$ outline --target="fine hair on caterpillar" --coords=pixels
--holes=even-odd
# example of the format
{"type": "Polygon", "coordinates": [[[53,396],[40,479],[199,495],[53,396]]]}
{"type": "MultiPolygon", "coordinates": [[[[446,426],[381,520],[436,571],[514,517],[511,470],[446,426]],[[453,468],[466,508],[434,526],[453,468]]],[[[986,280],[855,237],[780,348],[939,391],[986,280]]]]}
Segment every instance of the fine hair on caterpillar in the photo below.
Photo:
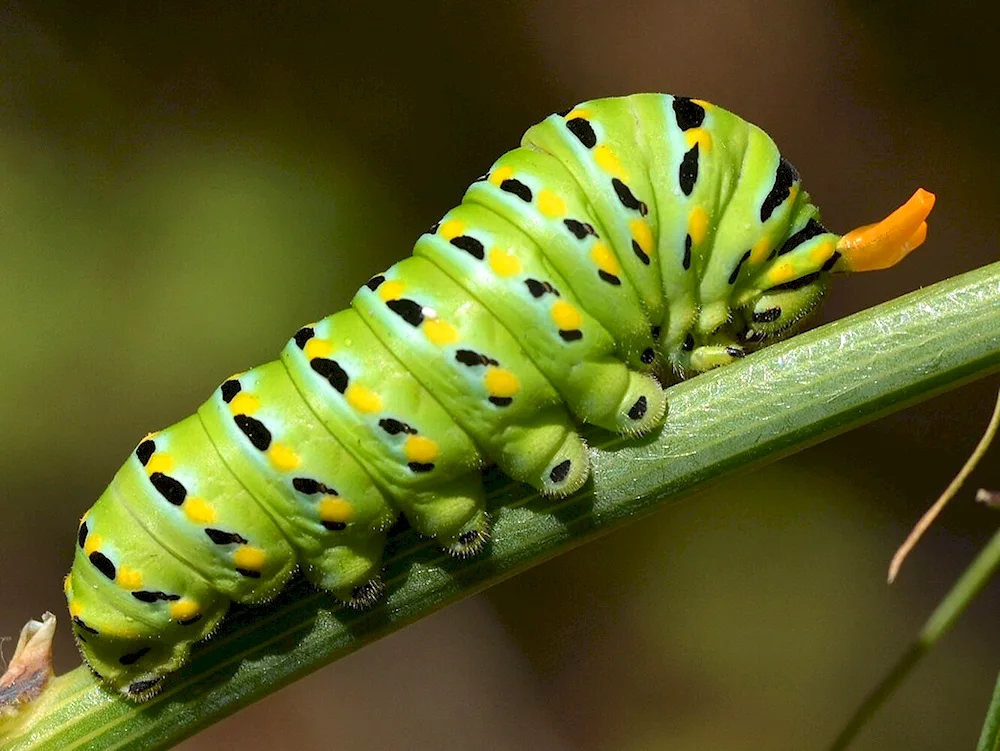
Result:
{"type": "Polygon", "coordinates": [[[74,564],[65,584],[74,633],[87,664],[117,690],[138,701],[152,696],[219,622],[232,603],[263,603],[273,598],[298,567],[309,581],[353,607],[369,607],[381,594],[380,572],[387,531],[399,515],[456,557],[478,555],[490,533],[480,470],[487,456],[511,477],[554,499],[577,491],[589,477],[589,455],[577,428],[584,422],[626,436],[645,435],[661,426],[667,408],[661,381],[723,366],[792,332],[819,303],[833,274],[891,267],[923,242],[934,197],[922,189],[885,220],[841,235],[825,228],[797,173],[763,130],[708,102],[656,93],[589,101],[540,122],[468,189],[462,201],[416,241],[412,256],[369,278],[346,309],[298,329],[275,361],[229,377],[192,416],[144,438],[78,527],[74,564]]]}

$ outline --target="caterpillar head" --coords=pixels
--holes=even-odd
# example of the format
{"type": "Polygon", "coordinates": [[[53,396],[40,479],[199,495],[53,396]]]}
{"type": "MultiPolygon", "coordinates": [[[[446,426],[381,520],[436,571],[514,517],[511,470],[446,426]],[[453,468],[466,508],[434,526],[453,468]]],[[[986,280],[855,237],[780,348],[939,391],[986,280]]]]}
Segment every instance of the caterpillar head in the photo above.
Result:
{"type": "Polygon", "coordinates": [[[926,219],[934,204],[934,194],[919,188],[906,203],[880,222],[855,229],[840,237],[825,231],[817,232],[796,247],[783,261],[781,257],[760,277],[766,284],[741,310],[745,327],[740,335],[744,341],[751,342],[786,336],[819,305],[827,288],[830,273],[846,273],[884,269],[894,266],[925,241],[927,230],[926,219]]]}

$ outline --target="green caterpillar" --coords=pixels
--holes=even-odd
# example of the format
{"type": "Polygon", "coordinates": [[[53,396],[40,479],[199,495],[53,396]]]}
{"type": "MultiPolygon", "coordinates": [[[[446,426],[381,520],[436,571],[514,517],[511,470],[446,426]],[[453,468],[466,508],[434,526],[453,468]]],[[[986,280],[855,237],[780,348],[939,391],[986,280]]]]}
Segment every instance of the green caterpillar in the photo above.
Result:
{"type": "Polygon", "coordinates": [[[401,512],[416,529],[459,557],[477,554],[490,534],[479,469],[490,458],[508,475],[554,497],[573,493],[589,478],[588,453],[576,425],[586,422],[630,437],[658,429],[666,414],[662,381],[719,367],[789,332],[821,301],[831,273],[890,267],[924,241],[933,196],[922,189],[886,220],[841,237],[825,229],[796,172],[761,129],[716,106],[690,98],[645,94],[591,101],[537,124],[468,189],[462,202],[417,241],[413,255],[366,282],[347,309],[299,330],[275,361],[231,377],[192,416],[143,440],[79,526],[74,564],[64,584],[76,638],[89,667],[133,700],[148,699],[188,657],[191,645],[209,636],[232,603],[263,603],[276,595],[299,566],[309,580],[354,607],[370,606],[381,594],[380,569],[387,530],[401,512]]]}

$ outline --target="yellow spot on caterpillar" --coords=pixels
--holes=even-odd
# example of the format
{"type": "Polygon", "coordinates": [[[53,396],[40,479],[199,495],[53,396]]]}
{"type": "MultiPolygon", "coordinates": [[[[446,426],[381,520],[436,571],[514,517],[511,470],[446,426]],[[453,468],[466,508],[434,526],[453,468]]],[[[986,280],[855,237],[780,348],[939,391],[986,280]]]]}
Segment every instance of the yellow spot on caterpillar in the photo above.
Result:
{"type": "Polygon", "coordinates": [[[382,403],[380,397],[375,393],[357,384],[351,383],[348,387],[345,393],[345,397],[351,407],[359,412],[366,413],[379,412],[382,408],[382,403]]]}
{"type": "Polygon", "coordinates": [[[440,319],[426,319],[421,327],[428,339],[437,346],[444,346],[456,342],[459,338],[458,331],[450,324],[440,319]]]}
{"type": "Polygon", "coordinates": [[[353,516],[353,510],[349,503],[340,497],[327,496],[320,502],[319,509],[320,521],[327,522],[347,523],[353,516]]]}
{"type": "Polygon", "coordinates": [[[303,350],[306,357],[310,360],[317,358],[324,358],[333,352],[333,346],[331,342],[327,340],[314,337],[308,340],[303,350]]]}
{"type": "Polygon", "coordinates": [[[757,241],[751,249],[751,254],[749,260],[751,265],[759,264],[765,260],[771,249],[771,245],[772,239],[769,235],[765,234],[757,241]]]}
{"type": "Polygon", "coordinates": [[[171,619],[175,621],[186,621],[191,619],[200,614],[200,609],[197,602],[188,598],[183,598],[169,604],[169,614],[171,619]]]}
{"type": "Polygon", "coordinates": [[[174,463],[172,457],[165,453],[154,453],[149,459],[145,466],[146,473],[151,475],[156,472],[167,474],[173,469],[174,463]]]}
{"type": "Polygon", "coordinates": [[[821,267],[835,252],[835,242],[832,240],[827,240],[820,243],[810,251],[809,258],[811,265],[817,268],[821,267]]]}
{"type": "Polygon", "coordinates": [[[449,219],[441,224],[438,230],[438,234],[446,240],[448,241],[463,234],[464,228],[463,224],[461,221],[454,219],[449,219]]]}
{"type": "Polygon", "coordinates": [[[602,144],[595,147],[592,152],[594,160],[604,171],[626,182],[628,178],[618,158],[610,148],[606,144],[602,144]]]}
{"type": "Polygon", "coordinates": [[[793,264],[788,262],[783,262],[774,267],[768,274],[768,280],[771,285],[783,284],[792,280],[796,277],[796,270],[793,264]]]}
{"type": "Polygon", "coordinates": [[[123,565],[122,565],[117,568],[116,581],[122,588],[129,590],[138,590],[142,585],[142,576],[139,570],[123,565]]]}
{"type": "Polygon", "coordinates": [[[403,283],[396,281],[386,281],[378,287],[377,291],[381,299],[385,302],[396,300],[400,298],[404,292],[405,286],[403,283]]]}
{"type": "Polygon", "coordinates": [[[612,275],[618,276],[621,270],[617,259],[607,246],[600,242],[596,242],[591,249],[591,257],[600,270],[612,275]]]}
{"type": "Polygon", "coordinates": [[[576,307],[566,301],[560,300],[553,304],[551,311],[551,315],[559,330],[570,330],[579,329],[582,323],[582,317],[576,307]]]}
{"type": "Polygon", "coordinates": [[[695,245],[701,244],[707,236],[709,223],[706,211],[700,206],[696,206],[692,211],[689,217],[689,233],[695,245]]]}
{"type": "Polygon", "coordinates": [[[69,610],[71,617],[77,617],[82,613],[83,609],[82,605],[78,602],[75,601],[69,604],[69,610]]]}
{"type": "Polygon", "coordinates": [[[712,149],[713,141],[711,134],[703,128],[693,128],[684,133],[689,148],[693,147],[697,142],[701,153],[709,152],[712,149]]]}
{"type": "Polygon", "coordinates": [[[276,442],[271,445],[267,452],[268,457],[271,463],[277,470],[285,472],[294,469],[299,466],[301,460],[298,454],[282,443],[276,442]]]}
{"type": "Polygon", "coordinates": [[[405,443],[404,450],[408,461],[424,463],[432,462],[439,456],[439,448],[436,442],[423,436],[417,435],[409,435],[405,443]]]}
{"type": "Polygon", "coordinates": [[[489,176],[489,182],[498,187],[506,180],[514,176],[514,169],[508,166],[504,166],[491,172],[489,176]]]}
{"type": "Polygon", "coordinates": [[[521,264],[518,258],[512,254],[499,248],[493,248],[490,252],[489,259],[489,263],[492,270],[500,277],[508,277],[519,273],[523,270],[521,264]]]}
{"type": "Polygon", "coordinates": [[[72,587],[71,574],[66,575],[64,578],[63,586],[64,590],[64,594],[68,597],[70,596],[72,591],[72,587]]]}
{"type": "Polygon", "coordinates": [[[101,536],[92,532],[88,536],[85,542],[84,549],[84,553],[89,556],[90,554],[99,550],[102,540],[101,536]]]}
{"type": "Polygon", "coordinates": [[[538,199],[538,207],[541,213],[550,218],[559,218],[565,215],[567,211],[565,201],[549,189],[543,189],[540,193],[538,199]]]}
{"type": "Polygon", "coordinates": [[[630,222],[630,229],[632,236],[641,248],[646,254],[651,256],[653,253],[653,239],[651,229],[646,221],[642,219],[635,219],[630,222]]]}
{"type": "Polygon", "coordinates": [[[242,545],[233,552],[233,560],[236,568],[253,571],[261,571],[266,563],[266,554],[262,549],[246,545],[242,545]]]}
{"type": "Polygon", "coordinates": [[[216,521],[216,513],[213,507],[205,500],[197,497],[189,497],[183,502],[182,507],[186,516],[191,522],[199,524],[207,524],[216,521]]]}
{"type": "Polygon", "coordinates": [[[590,111],[586,109],[582,108],[577,108],[568,113],[565,117],[567,121],[578,118],[588,119],[592,116],[590,111]]]}
{"type": "Polygon", "coordinates": [[[260,401],[258,397],[246,392],[239,392],[229,403],[230,412],[234,415],[251,415],[259,409],[260,405],[260,401]]]}
{"type": "Polygon", "coordinates": [[[518,393],[520,387],[518,379],[513,373],[508,370],[500,368],[491,365],[487,370],[484,380],[487,389],[491,396],[506,398],[512,397],[518,393]]]}

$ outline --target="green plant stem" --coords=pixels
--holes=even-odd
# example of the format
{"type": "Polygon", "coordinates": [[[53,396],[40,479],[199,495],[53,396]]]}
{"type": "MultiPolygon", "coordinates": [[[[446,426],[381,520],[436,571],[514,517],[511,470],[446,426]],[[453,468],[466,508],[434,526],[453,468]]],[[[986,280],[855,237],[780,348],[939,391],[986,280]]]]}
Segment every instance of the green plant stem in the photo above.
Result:
{"type": "Polygon", "coordinates": [[[986,720],[983,724],[983,732],[979,734],[979,742],[976,746],[976,751],[996,751],[1000,746],[1000,676],[997,676],[997,683],[993,690],[993,697],[990,701],[990,707],[986,712],[986,720]]]}
{"type": "Polygon", "coordinates": [[[977,746],[977,751],[997,751],[1000,747],[1000,676],[998,676],[985,721],[977,746]]]}
{"type": "Polygon", "coordinates": [[[778,344],[727,367],[670,388],[667,426],[654,437],[629,442],[603,433],[591,433],[594,482],[569,500],[549,501],[493,472],[487,478],[488,498],[495,517],[494,540],[485,554],[471,561],[452,561],[409,531],[392,538],[386,555],[387,598],[371,612],[356,613],[337,608],[330,597],[297,580],[269,607],[236,609],[216,636],[195,652],[191,663],[172,677],[162,694],[139,706],[108,692],[81,667],[55,681],[16,736],[3,743],[2,749],[140,749],[166,747],[314,670],[447,605],[610,530],[731,473],[781,457],[918,400],[1000,369],[1000,264],[993,264],[778,344]]]}
{"type": "MultiPolygon", "coordinates": [[[[862,704],[831,746],[829,751],[843,751],[863,727],[922,658],[951,627],[1000,566],[1000,532],[997,532],[935,609],[915,639],[888,674],[862,704]]],[[[995,696],[990,711],[994,726],[992,732],[996,733],[997,718],[992,716],[1000,710],[996,705],[999,697],[995,696]]],[[[995,749],[994,745],[983,746],[981,739],[979,748],[995,749]]],[[[986,738],[986,727],[982,733],[986,738]]]]}

